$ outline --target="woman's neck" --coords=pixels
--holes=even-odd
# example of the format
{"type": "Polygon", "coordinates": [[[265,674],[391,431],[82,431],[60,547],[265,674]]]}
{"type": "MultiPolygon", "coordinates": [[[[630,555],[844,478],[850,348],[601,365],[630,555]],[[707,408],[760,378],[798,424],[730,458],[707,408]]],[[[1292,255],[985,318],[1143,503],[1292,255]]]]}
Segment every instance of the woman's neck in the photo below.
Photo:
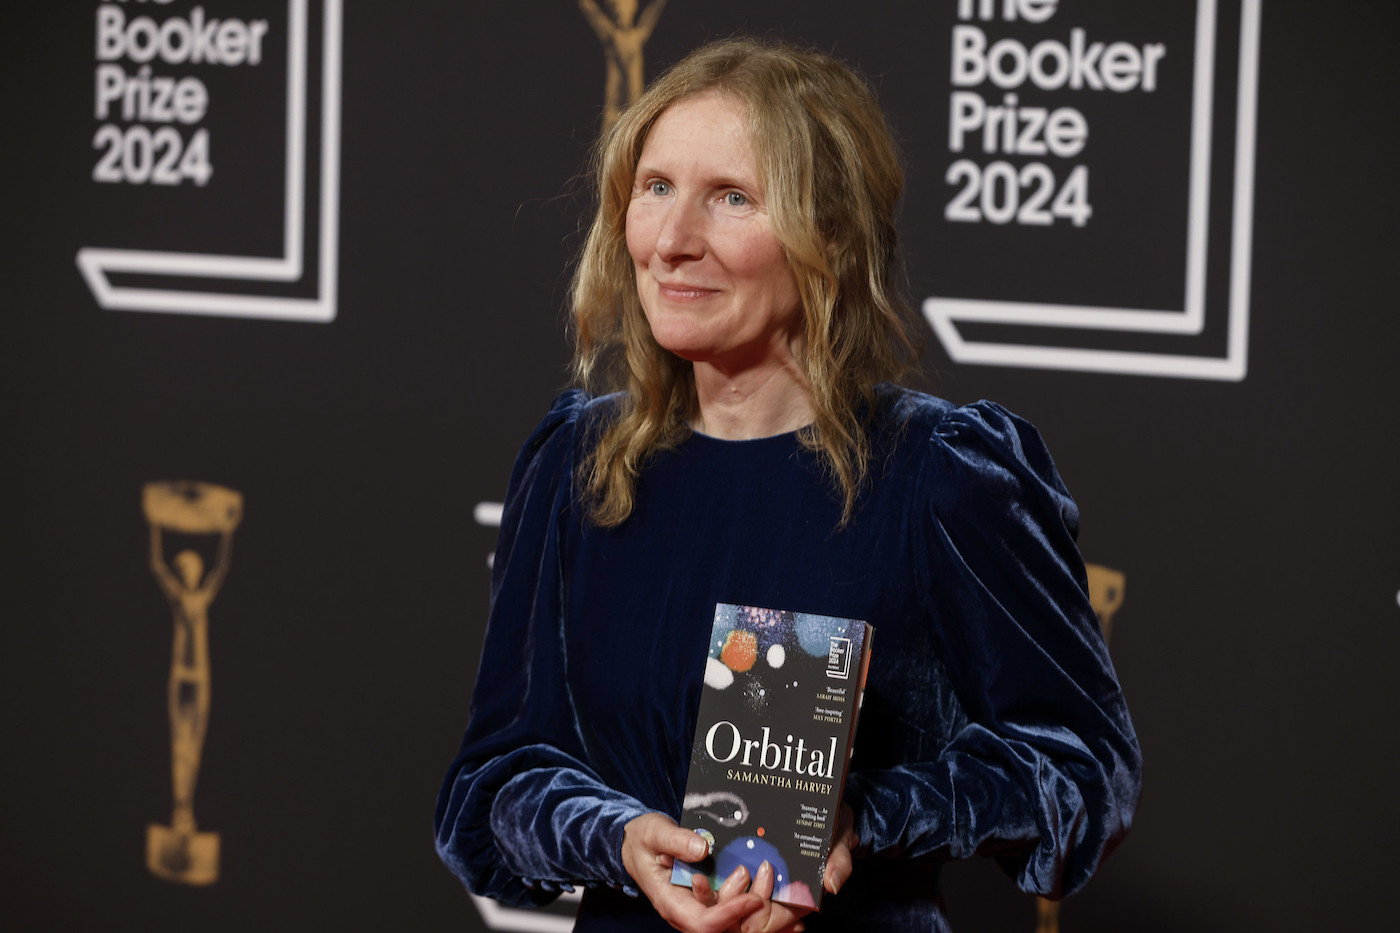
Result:
{"type": "Polygon", "coordinates": [[[710,364],[697,362],[693,368],[699,414],[691,426],[698,432],[721,439],[738,440],[766,437],[789,432],[811,423],[814,417],[810,389],[794,363],[758,371],[724,372],[710,364]]]}

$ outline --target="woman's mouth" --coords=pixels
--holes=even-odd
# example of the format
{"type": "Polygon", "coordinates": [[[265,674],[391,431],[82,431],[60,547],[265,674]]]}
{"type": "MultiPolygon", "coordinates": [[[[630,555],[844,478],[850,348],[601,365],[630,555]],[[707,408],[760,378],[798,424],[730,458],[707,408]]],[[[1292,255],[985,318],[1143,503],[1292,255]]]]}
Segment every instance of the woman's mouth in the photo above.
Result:
{"type": "Polygon", "coordinates": [[[716,289],[682,283],[665,283],[657,282],[658,290],[662,297],[674,300],[690,300],[706,298],[717,293],[716,289]]]}

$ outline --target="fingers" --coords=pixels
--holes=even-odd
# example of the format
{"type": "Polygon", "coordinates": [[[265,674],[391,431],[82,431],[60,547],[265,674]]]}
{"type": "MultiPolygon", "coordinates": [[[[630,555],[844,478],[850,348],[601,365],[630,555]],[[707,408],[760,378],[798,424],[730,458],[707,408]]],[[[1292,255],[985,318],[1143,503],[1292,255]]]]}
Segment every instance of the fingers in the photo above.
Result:
{"type": "Polygon", "coordinates": [[[751,890],[766,900],[771,898],[774,885],[774,871],[769,861],[765,859],[761,863],[756,873],[751,890]]]}
{"type": "Polygon", "coordinates": [[[764,902],[756,896],[743,892],[749,881],[746,873],[736,882],[737,890],[731,892],[728,879],[718,892],[710,890],[708,883],[693,880],[690,890],[667,883],[644,887],[643,891],[661,916],[673,927],[687,933],[721,933],[739,928],[745,917],[762,907],[764,902]]]}
{"type": "Polygon", "coordinates": [[[849,806],[842,804],[834,841],[828,857],[826,869],[823,879],[823,887],[830,893],[837,893],[849,878],[853,870],[853,851],[859,844],[859,839],[854,830],[854,816],[849,806]]]}
{"type": "Polygon", "coordinates": [[[710,854],[710,846],[706,839],[696,833],[668,822],[657,823],[649,827],[651,833],[649,841],[654,849],[686,862],[698,862],[710,854]]]}
{"type": "Polygon", "coordinates": [[[803,933],[805,926],[798,915],[776,904],[768,911],[758,910],[744,921],[740,927],[740,933],[803,933]]]}
{"type": "Polygon", "coordinates": [[[776,880],[776,873],[771,864],[764,860],[755,874],[749,894],[763,898],[763,906],[748,916],[740,927],[741,933],[801,933],[805,929],[802,918],[808,911],[772,901],[776,880]]]}
{"type": "Polygon", "coordinates": [[[828,857],[826,869],[823,879],[823,887],[832,894],[838,893],[852,873],[853,867],[849,848],[843,845],[834,845],[828,857]]]}
{"type": "Polygon", "coordinates": [[[674,859],[690,862],[699,861],[709,854],[709,844],[705,839],[693,832],[680,827],[667,817],[658,813],[649,813],[628,822],[624,837],[624,856],[631,849],[638,859],[653,862],[669,869],[674,859]]]}
{"type": "Polygon", "coordinates": [[[721,886],[718,893],[718,900],[723,901],[742,893],[749,888],[749,878],[747,870],[744,866],[740,865],[732,872],[721,886]]]}
{"type": "Polygon", "coordinates": [[[740,926],[744,919],[760,908],[764,902],[750,895],[741,895],[726,902],[722,902],[712,907],[695,909],[704,911],[703,916],[698,919],[696,929],[708,932],[720,933],[740,926]]]}
{"type": "Polygon", "coordinates": [[[705,875],[697,873],[692,875],[691,882],[692,892],[697,902],[705,906],[711,906],[718,901],[718,893],[712,888],[708,879],[705,875]]]}
{"type": "Polygon", "coordinates": [[[740,933],[801,933],[805,928],[802,919],[807,911],[797,911],[777,902],[765,901],[763,908],[755,911],[744,920],[740,927],[740,933]]]}
{"type": "Polygon", "coordinates": [[[675,928],[690,933],[716,933],[739,928],[745,917],[761,907],[763,902],[755,896],[744,894],[726,901],[710,905],[703,905],[695,901],[692,893],[678,887],[672,887],[680,899],[676,899],[664,892],[658,892],[652,903],[662,918],[675,928]]]}
{"type": "Polygon", "coordinates": [[[764,906],[764,899],[747,892],[749,877],[747,871],[738,868],[715,892],[703,877],[693,878],[690,889],[672,884],[670,866],[675,859],[698,860],[708,854],[708,843],[695,833],[679,828],[668,818],[658,813],[649,813],[631,820],[625,828],[622,854],[624,866],[643,894],[670,925],[687,933],[718,933],[739,928],[745,917],[764,906]]]}

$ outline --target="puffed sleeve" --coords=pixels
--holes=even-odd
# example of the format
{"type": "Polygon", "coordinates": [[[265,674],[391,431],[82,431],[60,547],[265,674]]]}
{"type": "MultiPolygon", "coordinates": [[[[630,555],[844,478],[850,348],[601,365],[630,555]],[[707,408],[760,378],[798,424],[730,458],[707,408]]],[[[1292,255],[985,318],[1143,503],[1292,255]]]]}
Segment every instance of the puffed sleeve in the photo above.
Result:
{"type": "Polygon", "coordinates": [[[919,502],[927,504],[928,577],[921,582],[937,663],[946,671],[964,715],[935,759],[851,774],[848,792],[863,853],[956,858],[993,854],[1023,889],[1055,898],[1081,887],[1129,828],[1139,792],[1141,756],[1128,711],[1088,597],[1083,564],[1076,545],[1078,512],[1034,427],[990,402],[950,410],[934,428],[920,473],[919,502]]]}
{"type": "Polygon", "coordinates": [[[588,764],[565,678],[564,589],[560,544],[563,526],[571,510],[575,444],[581,415],[590,402],[582,392],[562,394],[518,455],[509,486],[493,569],[490,615],[465,738],[439,795],[435,816],[436,847],[444,863],[474,892],[517,906],[544,904],[575,884],[629,888],[632,882],[620,860],[624,824],[649,810],[632,797],[608,788],[588,764]]]}

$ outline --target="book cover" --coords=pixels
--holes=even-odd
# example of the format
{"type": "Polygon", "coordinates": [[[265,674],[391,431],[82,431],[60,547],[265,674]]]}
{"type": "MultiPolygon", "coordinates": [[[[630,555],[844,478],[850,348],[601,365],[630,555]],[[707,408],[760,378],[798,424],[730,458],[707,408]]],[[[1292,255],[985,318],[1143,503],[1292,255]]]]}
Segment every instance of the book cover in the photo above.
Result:
{"type": "Polygon", "coordinates": [[[874,629],[863,621],[731,604],[716,605],[680,825],[704,836],[710,844],[710,856],[700,863],[675,863],[671,882],[690,887],[694,873],[704,874],[716,889],[739,864],[753,876],[766,858],[775,870],[774,900],[805,907],[819,908],[823,890],[821,882],[836,824],[874,629]]]}

